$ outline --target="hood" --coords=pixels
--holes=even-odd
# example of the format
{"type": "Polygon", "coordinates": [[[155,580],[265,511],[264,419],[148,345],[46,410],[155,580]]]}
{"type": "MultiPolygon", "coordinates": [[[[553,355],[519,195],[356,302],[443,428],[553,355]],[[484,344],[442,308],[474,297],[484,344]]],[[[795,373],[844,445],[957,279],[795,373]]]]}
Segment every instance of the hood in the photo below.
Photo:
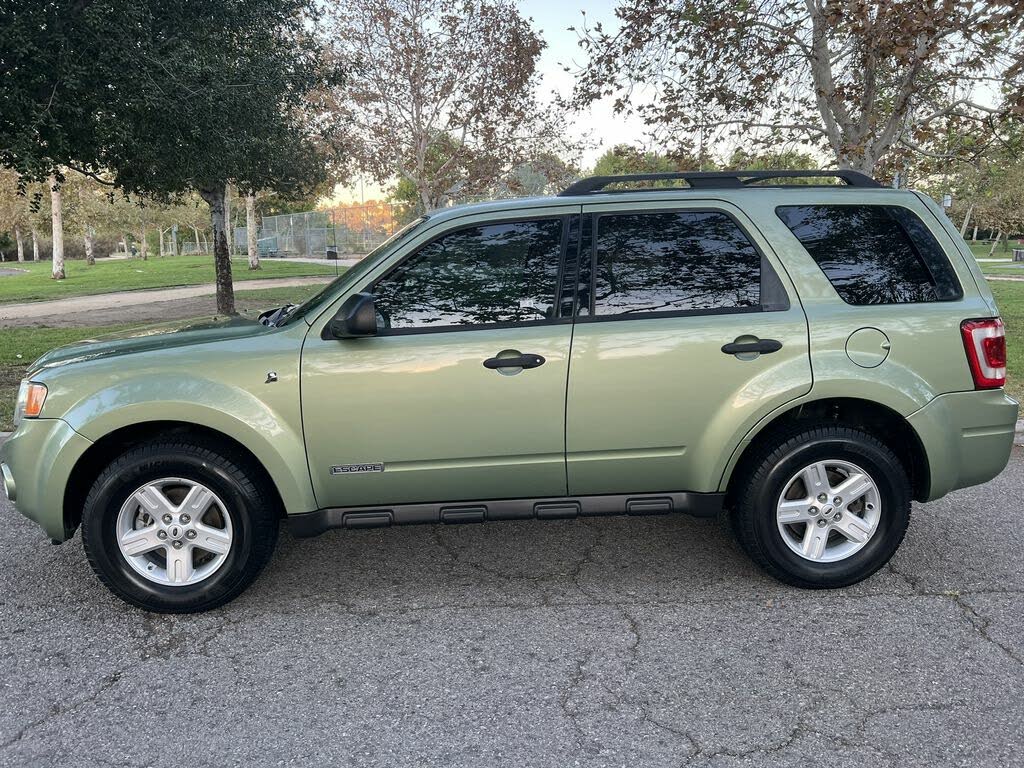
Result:
{"type": "Polygon", "coordinates": [[[94,338],[59,347],[43,355],[29,367],[29,376],[41,371],[80,362],[144,352],[260,335],[274,330],[252,318],[216,316],[163,323],[98,336],[94,338]]]}

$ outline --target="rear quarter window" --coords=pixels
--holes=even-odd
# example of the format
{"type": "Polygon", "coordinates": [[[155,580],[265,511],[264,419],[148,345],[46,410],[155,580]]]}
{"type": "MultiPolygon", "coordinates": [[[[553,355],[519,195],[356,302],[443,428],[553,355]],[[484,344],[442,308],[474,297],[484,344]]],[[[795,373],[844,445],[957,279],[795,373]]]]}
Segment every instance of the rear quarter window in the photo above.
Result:
{"type": "Polygon", "coordinates": [[[778,207],[775,212],[797,238],[824,273],[841,298],[848,304],[861,305],[916,303],[957,300],[962,297],[962,289],[943,249],[921,220],[911,210],[898,206],[864,205],[803,205],[778,207]]]}

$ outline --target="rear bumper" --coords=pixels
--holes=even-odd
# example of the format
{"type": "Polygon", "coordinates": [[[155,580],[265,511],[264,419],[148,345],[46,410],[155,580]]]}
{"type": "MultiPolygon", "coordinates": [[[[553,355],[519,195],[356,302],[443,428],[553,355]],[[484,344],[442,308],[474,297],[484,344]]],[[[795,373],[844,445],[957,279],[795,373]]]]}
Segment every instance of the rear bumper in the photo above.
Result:
{"type": "Polygon", "coordinates": [[[0,448],[0,462],[6,468],[3,472],[4,486],[16,509],[27,518],[39,524],[50,538],[56,541],[64,541],[74,534],[65,529],[63,510],[64,494],[70,474],[78,459],[92,443],[60,419],[26,419],[0,448]]]}
{"type": "Polygon", "coordinates": [[[908,421],[920,438],[928,458],[930,482],[927,501],[934,500],[953,490],[983,483],[995,477],[1005,468],[1011,452],[1019,409],[1019,404],[1000,389],[945,394],[938,397],[908,417],[908,421]]]}

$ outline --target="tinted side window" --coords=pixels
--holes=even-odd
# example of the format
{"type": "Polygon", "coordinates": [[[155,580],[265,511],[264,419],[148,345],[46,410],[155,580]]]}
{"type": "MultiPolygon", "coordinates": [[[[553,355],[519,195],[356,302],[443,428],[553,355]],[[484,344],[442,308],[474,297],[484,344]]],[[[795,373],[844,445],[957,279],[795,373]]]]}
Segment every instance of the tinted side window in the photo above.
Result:
{"type": "Polygon", "coordinates": [[[841,298],[849,304],[860,305],[928,302],[959,299],[962,295],[961,288],[942,248],[918,217],[907,209],[896,206],[848,205],[779,206],[776,213],[798,239],[826,275],[841,298]]]}
{"type": "Polygon", "coordinates": [[[594,279],[594,314],[600,315],[740,309],[760,306],[761,255],[735,222],[723,213],[693,211],[603,215],[598,218],[596,242],[596,269],[594,279]]]}
{"type": "Polygon", "coordinates": [[[563,223],[561,218],[532,221],[501,223],[474,227],[451,232],[428,244],[375,284],[374,291],[377,307],[386,327],[394,329],[419,328],[539,321],[553,317],[563,223]]]}

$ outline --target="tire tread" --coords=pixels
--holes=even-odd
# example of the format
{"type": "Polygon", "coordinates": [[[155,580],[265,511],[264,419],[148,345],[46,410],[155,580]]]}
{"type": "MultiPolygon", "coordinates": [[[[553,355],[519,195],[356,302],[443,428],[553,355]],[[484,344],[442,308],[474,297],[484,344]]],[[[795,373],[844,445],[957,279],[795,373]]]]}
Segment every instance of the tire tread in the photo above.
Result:
{"type": "Polygon", "coordinates": [[[102,583],[115,594],[131,604],[150,612],[196,613],[212,609],[231,601],[254,580],[270,559],[276,545],[280,517],[276,495],[262,478],[262,473],[252,466],[252,460],[230,445],[216,444],[216,449],[197,441],[176,437],[157,440],[130,448],[113,460],[96,478],[85,500],[82,518],[82,539],[87,560],[102,583]],[[98,522],[95,515],[89,513],[105,483],[128,468],[149,460],[155,461],[176,454],[186,454],[224,470],[237,485],[240,493],[255,502],[250,510],[253,533],[250,554],[241,572],[232,580],[219,585],[215,594],[208,599],[190,605],[165,606],[141,600],[121,588],[99,563],[92,542],[98,539],[93,528],[98,522]]]}
{"type": "Polygon", "coordinates": [[[736,470],[750,471],[747,482],[738,489],[730,519],[734,533],[742,548],[755,563],[775,578],[785,583],[805,589],[822,589],[846,586],[869,577],[887,562],[888,557],[857,577],[841,583],[829,583],[803,578],[780,567],[770,556],[756,530],[756,497],[774,467],[789,454],[810,442],[818,441],[839,440],[865,444],[884,455],[893,465],[902,469],[897,479],[903,485],[898,490],[901,497],[906,500],[906,514],[902,516],[898,529],[893,532],[897,547],[902,540],[909,524],[911,487],[905,468],[894,452],[883,442],[870,433],[855,427],[829,422],[794,425],[768,437],[756,452],[736,470]]]}

